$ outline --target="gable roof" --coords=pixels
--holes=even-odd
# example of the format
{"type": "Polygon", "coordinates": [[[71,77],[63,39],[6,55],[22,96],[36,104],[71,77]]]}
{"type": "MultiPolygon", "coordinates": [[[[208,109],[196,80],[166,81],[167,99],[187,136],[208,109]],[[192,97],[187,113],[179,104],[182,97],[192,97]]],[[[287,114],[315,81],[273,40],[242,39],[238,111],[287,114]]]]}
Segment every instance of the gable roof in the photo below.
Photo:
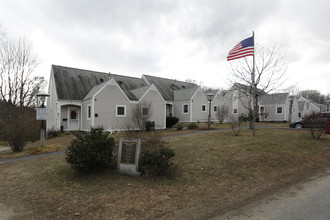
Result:
{"type": "Polygon", "coordinates": [[[299,111],[303,111],[304,109],[305,103],[307,102],[303,101],[298,101],[298,107],[299,111]]]}
{"type": "Polygon", "coordinates": [[[84,100],[88,100],[92,98],[93,96],[94,95],[104,86],[109,82],[109,80],[107,81],[102,83],[92,88],[89,93],[85,96],[83,100],[86,101],[84,100]]]}
{"type": "Polygon", "coordinates": [[[185,101],[190,100],[195,93],[199,87],[197,86],[195,86],[195,87],[187,89],[175,90],[174,93],[174,101],[185,101]]]}
{"type": "Polygon", "coordinates": [[[108,80],[109,80],[109,74],[105,73],[92,71],[73,68],[54,65],[52,65],[52,72],[54,76],[55,85],[58,97],[58,99],[71,100],[83,100],[85,96],[89,93],[92,88],[108,80]]]}
{"type": "Polygon", "coordinates": [[[135,97],[139,100],[146,92],[151,86],[150,84],[150,86],[146,86],[132,90],[131,89],[132,95],[133,93],[135,97]]]}
{"type": "Polygon", "coordinates": [[[58,99],[71,100],[85,100],[89,99],[112,77],[117,83],[129,99],[133,101],[137,101],[138,99],[131,90],[135,90],[139,88],[149,86],[143,79],[101,72],[92,71],[54,65],[52,65],[52,71],[54,75],[56,90],[58,95],[58,99]]]}
{"type": "Polygon", "coordinates": [[[278,93],[276,94],[266,94],[259,97],[259,101],[261,105],[270,105],[281,104],[285,104],[286,101],[289,94],[287,93],[278,93]]]}
{"type": "MultiPolygon", "coordinates": [[[[230,89],[231,90],[237,90],[241,93],[246,94],[252,94],[253,92],[253,87],[249,85],[245,85],[240,83],[234,83],[230,89]]],[[[257,89],[257,94],[260,95],[266,94],[263,90],[259,89],[257,89]]]]}
{"type": "Polygon", "coordinates": [[[148,85],[143,79],[134,77],[122,76],[123,75],[110,74],[110,77],[114,79],[124,92],[129,99],[135,101],[137,101],[139,98],[135,96],[132,90],[135,90],[144,87],[148,86],[148,85]]]}
{"type": "Polygon", "coordinates": [[[166,101],[174,101],[174,91],[178,90],[189,89],[197,86],[196,84],[185,82],[175,80],[156,77],[148,75],[143,75],[146,80],[147,80],[149,84],[154,84],[160,93],[166,101]]]}

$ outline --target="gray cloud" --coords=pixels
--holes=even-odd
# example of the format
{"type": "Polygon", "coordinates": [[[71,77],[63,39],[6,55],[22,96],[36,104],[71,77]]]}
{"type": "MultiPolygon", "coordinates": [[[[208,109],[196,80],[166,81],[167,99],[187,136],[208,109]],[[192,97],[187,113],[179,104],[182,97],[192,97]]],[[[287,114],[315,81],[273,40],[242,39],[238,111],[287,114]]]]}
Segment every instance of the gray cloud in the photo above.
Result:
{"type": "MultiPolygon", "coordinates": [[[[188,69],[182,75],[192,74],[198,81],[202,81],[206,73],[200,74],[201,67],[194,69],[195,65],[203,65],[214,74],[228,75],[226,57],[229,50],[239,41],[252,34],[252,30],[256,31],[257,41],[261,44],[272,45],[274,39],[287,53],[287,59],[289,63],[300,63],[305,60],[316,63],[328,63],[330,29],[326,28],[326,23],[329,17],[328,12],[330,2],[323,0],[312,2],[305,0],[300,1],[272,0],[268,1],[254,0],[245,1],[237,0],[228,1],[210,0],[159,0],[155,1],[145,0],[100,0],[96,1],[80,0],[32,0],[28,2],[15,0],[11,0],[2,5],[0,9],[0,21],[9,29],[24,33],[29,39],[29,34],[37,31],[49,41],[65,49],[69,56],[82,63],[91,63],[101,68],[118,71],[118,73],[136,73],[137,77],[141,73],[163,73],[182,62],[181,71],[188,69]],[[211,66],[218,69],[212,71],[211,66]],[[304,53],[304,49],[309,51],[304,53]]],[[[61,56],[61,51],[49,51],[55,56],[61,56]]],[[[328,66],[320,64],[320,69],[328,66]]]]}

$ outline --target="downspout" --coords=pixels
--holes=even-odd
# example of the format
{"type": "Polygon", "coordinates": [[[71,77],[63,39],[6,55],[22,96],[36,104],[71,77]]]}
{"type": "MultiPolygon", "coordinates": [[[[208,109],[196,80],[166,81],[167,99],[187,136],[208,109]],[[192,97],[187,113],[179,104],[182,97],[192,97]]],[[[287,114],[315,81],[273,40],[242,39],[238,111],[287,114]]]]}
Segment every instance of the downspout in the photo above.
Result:
{"type": "Polygon", "coordinates": [[[193,113],[192,110],[193,109],[192,106],[193,101],[191,98],[190,103],[190,122],[192,122],[192,117],[193,119],[192,114],[193,113]]]}
{"type": "Polygon", "coordinates": [[[94,122],[95,124],[94,119],[95,116],[94,111],[94,104],[95,106],[94,96],[92,96],[91,109],[91,122],[90,127],[94,127],[94,122]]]}

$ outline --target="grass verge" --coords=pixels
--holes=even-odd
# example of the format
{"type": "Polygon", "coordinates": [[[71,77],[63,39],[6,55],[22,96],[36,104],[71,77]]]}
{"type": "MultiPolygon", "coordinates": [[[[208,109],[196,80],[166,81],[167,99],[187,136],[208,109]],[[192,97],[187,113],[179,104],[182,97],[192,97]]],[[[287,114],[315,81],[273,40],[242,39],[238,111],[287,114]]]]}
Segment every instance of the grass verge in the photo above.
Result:
{"type": "Polygon", "coordinates": [[[174,138],[167,143],[169,147],[175,149],[176,155],[174,161],[177,167],[176,172],[173,176],[165,178],[146,178],[121,175],[111,170],[86,176],[76,175],[64,159],[64,155],[13,164],[2,165],[0,172],[1,177],[0,203],[13,210],[15,218],[26,217],[24,218],[95,219],[99,218],[108,219],[205,219],[215,216],[293,183],[303,180],[326,168],[330,165],[330,135],[325,135],[319,140],[312,139],[308,131],[286,130],[262,130],[258,129],[254,138],[249,130],[242,130],[241,135],[236,138],[230,130],[218,132],[195,134],[190,136],[174,138]]]}

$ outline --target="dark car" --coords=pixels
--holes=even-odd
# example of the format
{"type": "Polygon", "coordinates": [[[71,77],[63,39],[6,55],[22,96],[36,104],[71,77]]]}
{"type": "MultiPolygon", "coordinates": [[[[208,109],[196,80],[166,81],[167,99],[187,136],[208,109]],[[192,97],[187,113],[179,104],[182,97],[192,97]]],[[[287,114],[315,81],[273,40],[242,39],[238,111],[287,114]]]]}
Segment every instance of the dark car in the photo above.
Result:
{"type": "Polygon", "coordinates": [[[316,125],[317,126],[319,126],[321,124],[325,126],[326,127],[327,120],[328,121],[330,121],[330,114],[328,113],[322,113],[320,114],[319,114],[315,117],[313,119],[309,119],[309,121],[305,121],[308,119],[299,119],[292,122],[288,125],[292,128],[296,128],[298,129],[305,128],[309,128],[316,125]]]}

